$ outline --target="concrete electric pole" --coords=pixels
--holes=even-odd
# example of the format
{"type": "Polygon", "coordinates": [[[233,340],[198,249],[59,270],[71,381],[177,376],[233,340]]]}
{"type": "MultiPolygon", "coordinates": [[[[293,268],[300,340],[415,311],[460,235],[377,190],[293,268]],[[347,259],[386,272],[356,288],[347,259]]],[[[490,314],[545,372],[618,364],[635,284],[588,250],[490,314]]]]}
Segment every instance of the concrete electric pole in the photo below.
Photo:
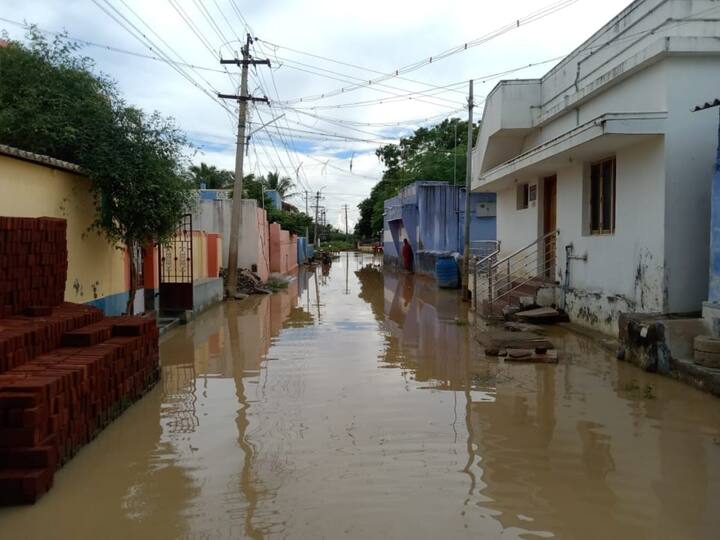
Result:
{"type": "Polygon", "coordinates": [[[345,239],[347,243],[349,237],[348,226],[348,206],[346,203],[343,208],[344,208],[345,218],[345,229],[346,237],[345,239]]]}
{"type": "Polygon", "coordinates": [[[474,105],[473,96],[473,81],[469,80],[469,86],[468,109],[468,129],[467,152],[466,185],[464,223],[464,246],[462,276],[462,296],[464,301],[470,301],[469,280],[470,258],[470,248],[471,194],[472,172],[473,132],[473,109],[474,105]]]}
{"type": "Polygon", "coordinates": [[[315,210],[314,236],[314,244],[316,250],[318,246],[318,218],[320,206],[319,204],[320,200],[320,191],[316,191],[316,203],[314,208],[315,210]]]}
{"type": "Polygon", "coordinates": [[[236,148],[235,175],[232,206],[227,273],[226,293],[230,297],[234,297],[237,291],[238,246],[241,239],[242,216],[243,176],[243,165],[245,152],[247,113],[247,101],[269,103],[267,97],[257,98],[248,95],[248,66],[264,64],[270,66],[270,60],[253,60],[250,54],[250,46],[253,42],[251,36],[247,34],[246,42],[242,50],[242,59],[221,60],[221,64],[233,64],[241,66],[241,76],[240,95],[218,94],[219,98],[235,100],[239,102],[238,128],[236,148]]]}

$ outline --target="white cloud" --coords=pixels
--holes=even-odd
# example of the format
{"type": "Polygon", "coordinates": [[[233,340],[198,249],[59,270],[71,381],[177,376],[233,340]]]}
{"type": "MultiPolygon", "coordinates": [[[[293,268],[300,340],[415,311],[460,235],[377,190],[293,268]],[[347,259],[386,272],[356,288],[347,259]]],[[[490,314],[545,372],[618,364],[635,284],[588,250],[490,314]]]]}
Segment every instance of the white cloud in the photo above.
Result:
{"type": "MultiPolygon", "coordinates": [[[[378,74],[268,46],[267,41],[386,73],[478,37],[552,3],[552,0],[509,0],[502,3],[416,0],[393,1],[369,0],[354,4],[332,0],[291,0],[264,2],[233,0],[261,41],[257,45],[273,60],[273,71],[263,66],[251,70],[250,89],[271,98],[285,100],[326,92],[350,85],[351,78],[372,79],[378,74]],[[340,81],[300,71],[321,68],[336,73],[323,73],[340,81]]],[[[386,130],[379,126],[347,126],[341,122],[388,123],[440,115],[464,106],[465,83],[441,94],[446,102],[427,96],[352,108],[317,108],[384,98],[428,88],[419,84],[395,78],[384,82],[393,89],[377,85],[332,97],[293,105],[309,113],[340,120],[341,124],[333,124],[291,111],[276,124],[283,131],[283,141],[272,128],[273,147],[266,135],[256,135],[246,161],[246,171],[262,173],[275,168],[292,177],[300,163],[304,186],[315,192],[323,186],[329,221],[344,226],[343,204],[349,205],[348,220],[357,220],[357,203],[366,196],[383,171],[373,151],[380,144],[339,139],[315,140],[316,134],[292,132],[287,129],[339,134],[356,139],[381,139],[386,130]],[[350,173],[350,154],[355,153],[350,173]],[[301,142],[300,135],[312,138],[301,142]]],[[[180,127],[201,147],[192,161],[204,161],[226,168],[234,168],[236,118],[164,63],[87,46],[82,51],[96,60],[99,68],[116,79],[128,102],[175,117],[180,127]]],[[[489,42],[407,74],[407,78],[442,86],[502,71],[568,53],[630,2],[626,0],[581,0],[568,8],[541,20],[519,28],[489,42]]],[[[152,54],[94,4],[85,0],[4,0],[2,17],[34,23],[46,30],[66,29],[71,36],[147,54],[152,54]]],[[[198,66],[218,69],[219,64],[168,2],[126,1],[164,41],[166,45],[117,1],[110,2],[164,49],[173,48],[184,60],[198,66]]],[[[218,0],[222,15],[212,2],[205,4],[226,39],[243,38],[243,28],[229,0],[218,0]]],[[[227,93],[237,93],[238,68],[232,67],[230,74],[187,70],[197,84],[227,93]]],[[[222,40],[193,2],[178,1],[216,51],[222,40]]],[[[264,122],[282,113],[278,107],[256,106],[264,122]]],[[[540,77],[550,65],[520,71],[510,77],[540,77]]],[[[498,81],[492,80],[476,86],[477,95],[485,96],[498,81]]],[[[0,21],[11,37],[22,38],[23,30],[0,21]]],[[[233,44],[222,49],[226,57],[239,45],[233,44]]],[[[304,200],[297,199],[297,205],[304,209],[304,200]]],[[[256,112],[251,120],[257,123],[260,118],[256,112]]]]}

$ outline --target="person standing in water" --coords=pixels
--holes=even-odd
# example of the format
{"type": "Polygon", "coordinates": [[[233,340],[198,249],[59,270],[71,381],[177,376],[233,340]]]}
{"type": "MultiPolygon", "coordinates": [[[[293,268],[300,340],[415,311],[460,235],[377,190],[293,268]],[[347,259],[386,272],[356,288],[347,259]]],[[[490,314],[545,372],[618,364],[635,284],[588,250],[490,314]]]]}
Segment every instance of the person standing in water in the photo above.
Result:
{"type": "Polygon", "coordinates": [[[414,269],[414,255],[411,246],[406,237],[403,241],[402,251],[401,253],[403,261],[403,268],[410,273],[413,273],[414,269]]]}

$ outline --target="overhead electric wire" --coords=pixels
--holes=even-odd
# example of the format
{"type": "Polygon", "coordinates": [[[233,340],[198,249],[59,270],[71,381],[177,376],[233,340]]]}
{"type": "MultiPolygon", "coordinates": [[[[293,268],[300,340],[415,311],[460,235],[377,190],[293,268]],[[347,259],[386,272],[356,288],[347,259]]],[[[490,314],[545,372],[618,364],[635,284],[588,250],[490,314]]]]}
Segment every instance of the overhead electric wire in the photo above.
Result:
{"type": "Polygon", "coordinates": [[[92,0],[95,5],[135,39],[148,49],[156,52],[162,56],[168,64],[186,80],[201,91],[228,112],[232,112],[229,108],[214,95],[196,81],[182,69],[159,47],[139,29],[106,0],[105,3],[123,19],[128,23],[125,24],[101,4],[99,0],[92,0]]]}
{"type": "MultiPolygon", "coordinates": [[[[352,108],[372,105],[377,104],[394,103],[404,98],[410,99],[420,93],[411,93],[401,96],[370,100],[329,105],[315,105],[303,108],[295,107],[292,110],[303,111],[322,109],[347,108],[352,108]]],[[[549,59],[527,64],[499,72],[474,78],[472,80],[481,84],[497,79],[509,74],[546,64],[559,61],[566,56],[558,56],[549,59]]],[[[432,90],[428,90],[423,92],[430,92],[441,91],[445,89],[467,84],[467,80],[449,84],[432,90]]]]}
{"type": "MultiPolygon", "coordinates": [[[[303,169],[302,173],[305,178],[304,182],[300,176],[302,162],[296,166],[288,144],[281,132],[277,130],[280,141],[286,152],[297,181],[304,189],[311,187],[303,169]]],[[[230,4],[235,14],[238,18],[246,31],[250,34],[252,31],[247,21],[242,14],[234,0],[230,0],[230,4]]],[[[218,10],[221,14],[238,39],[238,41],[241,41],[234,29],[218,4],[214,1],[218,10]]],[[[261,71],[257,77],[257,81],[261,89],[263,89],[263,94],[267,96],[267,92],[263,88],[264,78],[261,71]]],[[[279,102],[279,94],[272,70],[270,72],[273,87],[279,102]]],[[[271,138],[269,139],[279,156],[274,140],[271,138]]],[[[295,153],[299,153],[294,145],[294,140],[290,138],[295,153]]],[[[256,67],[256,74],[258,73],[256,67]]]]}
{"type": "Polygon", "coordinates": [[[418,125],[424,123],[431,122],[466,110],[466,107],[456,109],[452,111],[444,112],[433,116],[393,122],[362,122],[334,117],[330,117],[308,112],[307,110],[285,107],[288,109],[303,115],[327,121],[327,122],[352,126],[379,127],[398,127],[404,124],[413,125],[418,125]]]}
{"type": "MultiPolygon", "coordinates": [[[[280,48],[292,52],[314,58],[368,72],[383,75],[385,75],[385,72],[350,63],[303,51],[264,40],[256,37],[256,41],[260,41],[269,45],[275,49],[280,48]]],[[[400,76],[395,77],[395,78],[416,84],[430,87],[431,88],[437,88],[434,84],[400,76]]],[[[457,90],[449,90],[464,96],[465,92],[457,90]]]]}
{"type": "Polygon", "coordinates": [[[209,24],[212,31],[214,31],[219,38],[221,43],[225,43],[229,41],[217,24],[212,16],[202,2],[198,2],[198,0],[193,0],[193,2],[197,7],[201,13],[201,14],[209,24]]]}
{"type": "MultiPolygon", "coordinates": [[[[164,39],[124,0],[119,0],[134,17],[138,20],[168,49],[182,62],[184,62],[183,57],[164,39]]],[[[208,87],[217,92],[213,85],[199,73],[196,74],[202,79],[208,87]]],[[[114,11],[119,12],[116,7],[114,11]]],[[[110,3],[106,1],[106,3],[110,3]]]]}
{"type": "Polygon", "coordinates": [[[209,42],[198,28],[196,28],[188,14],[185,11],[177,0],[168,0],[169,3],[178,14],[184,22],[196,36],[204,47],[210,52],[214,59],[219,60],[219,52],[214,50],[209,42]]]}
{"type": "MultiPolygon", "coordinates": [[[[393,96],[422,95],[427,92],[432,92],[437,90],[436,88],[420,91],[409,92],[405,89],[401,89],[378,84],[379,85],[369,86],[366,88],[373,91],[380,92],[393,96]],[[406,92],[405,94],[399,94],[382,88],[378,88],[378,86],[393,88],[406,92]]],[[[309,69],[299,67],[286,63],[281,64],[285,67],[310,74],[342,82],[353,82],[348,80],[318,72],[317,70],[328,71],[321,68],[309,69]]],[[[462,102],[432,95],[434,99],[445,101],[453,105],[449,105],[442,103],[438,103],[424,99],[417,98],[417,101],[437,106],[451,107],[459,104],[462,102]]],[[[344,76],[359,80],[359,78],[341,74],[344,76]]],[[[279,105],[288,105],[288,102],[280,102],[279,105]]],[[[446,92],[450,89],[443,90],[446,92]]]]}
{"type": "MultiPolygon", "coordinates": [[[[95,42],[79,38],[60,31],[54,31],[40,28],[35,25],[30,25],[22,22],[0,17],[0,21],[27,29],[33,28],[40,33],[66,38],[74,42],[88,46],[106,50],[110,52],[127,55],[168,64],[168,61],[162,58],[105,44],[95,42]]],[[[177,65],[190,68],[194,70],[199,70],[218,73],[225,73],[222,69],[203,66],[182,62],[176,62],[177,65]]]]}
{"type": "Polygon", "coordinates": [[[315,101],[349,92],[391,79],[403,74],[410,72],[458,53],[488,42],[508,32],[536,21],[555,13],[574,4],[580,0],[560,0],[560,1],[547,6],[524,17],[518,18],[513,21],[484,35],[460,45],[446,50],[417,62],[409,64],[370,80],[366,83],[353,85],[336,89],[318,94],[285,100],[284,104],[293,104],[310,101],[315,101]]]}
{"type": "MultiPolygon", "coordinates": [[[[278,61],[284,66],[302,71],[310,72],[319,76],[343,82],[353,82],[346,79],[360,81],[368,80],[356,76],[341,72],[334,71],[300,62],[294,60],[281,57],[276,57],[278,61]],[[296,64],[308,69],[302,69],[290,64],[296,64]],[[318,71],[331,74],[327,75],[321,73],[314,73],[318,71]]],[[[389,85],[382,83],[366,87],[369,90],[394,94],[392,93],[382,89],[389,89],[406,93],[409,89],[389,85]]],[[[424,91],[438,90],[455,91],[451,88],[445,87],[434,86],[424,91]]],[[[439,97],[437,99],[458,105],[463,103],[461,101],[439,97]]]]}

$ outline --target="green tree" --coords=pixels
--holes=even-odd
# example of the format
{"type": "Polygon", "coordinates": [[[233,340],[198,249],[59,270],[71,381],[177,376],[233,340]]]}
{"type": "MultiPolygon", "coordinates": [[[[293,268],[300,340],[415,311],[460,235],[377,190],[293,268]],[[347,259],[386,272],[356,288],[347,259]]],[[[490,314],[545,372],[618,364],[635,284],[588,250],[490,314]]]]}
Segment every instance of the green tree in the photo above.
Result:
{"type": "MultiPolygon", "coordinates": [[[[418,128],[410,137],[402,138],[398,144],[390,144],[379,147],[375,153],[385,168],[382,179],[371,190],[370,196],[359,204],[360,218],[355,228],[355,235],[360,238],[375,239],[383,228],[384,201],[396,195],[401,188],[418,180],[435,181],[445,181],[457,185],[464,185],[466,169],[467,135],[467,121],[454,118],[445,120],[431,128],[418,128]]],[[[478,127],[475,125],[473,140],[477,134],[478,127]]]]}
{"type": "Polygon", "coordinates": [[[306,228],[309,228],[312,232],[312,225],[313,221],[310,217],[303,213],[297,212],[289,212],[280,210],[276,210],[268,207],[268,221],[271,223],[279,223],[283,229],[299,236],[304,236],[306,228]]]}
{"type": "Polygon", "coordinates": [[[280,177],[279,172],[270,172],[261,180],[266,190],[272,190],[277,191],[281,198],[283,200],[296,194],[292,191],[295,187],[294,182],[288,177],[280,177]]]}
{"type": "Polygon", "coordinates": [[[207,189],[231,189],[234,183],[234,172],[227,170],[219,169],[215,166],[201,162],[199,166],[195,165],[190,166],[188,170],[189,178],[197,189],[200,189],[203,182],[207,189]]]}
{"type": "Polygon", "coordinates": [[[171,237],[180,218],[189,209],[193,195],[193,185],[184,177],[183,168],[187,143],[172,121],[157,114],[148,115],[126,104],[120,97],[115,84],[108,77],[95,73],[92,61],[77,54],[78,46],[61,36],[50,43],[32,29],[28,32],[28,46],[13,42],[0,50],[0,143],[78,164],[90,179],[96,205],[96,214],[93,227],[105,235],[115,247],[129,251],[131,280],[127,310],[131,314],[137,285],[137,276],[134,258],[136,247],[152,241],[161,243],[171,237]]]}

